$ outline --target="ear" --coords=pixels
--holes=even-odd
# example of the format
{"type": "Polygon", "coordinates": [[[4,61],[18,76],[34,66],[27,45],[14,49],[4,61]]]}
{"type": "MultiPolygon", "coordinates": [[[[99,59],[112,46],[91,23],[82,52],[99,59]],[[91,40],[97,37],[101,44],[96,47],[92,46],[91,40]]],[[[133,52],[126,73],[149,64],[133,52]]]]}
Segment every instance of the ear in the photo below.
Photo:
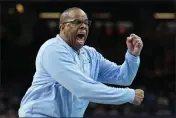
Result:
{"type": "Polygon", "coordinates": [[[61,32],[64,28],[64,25],[62,24],[61,25],[60,23],[59,28],[61,32]]]}

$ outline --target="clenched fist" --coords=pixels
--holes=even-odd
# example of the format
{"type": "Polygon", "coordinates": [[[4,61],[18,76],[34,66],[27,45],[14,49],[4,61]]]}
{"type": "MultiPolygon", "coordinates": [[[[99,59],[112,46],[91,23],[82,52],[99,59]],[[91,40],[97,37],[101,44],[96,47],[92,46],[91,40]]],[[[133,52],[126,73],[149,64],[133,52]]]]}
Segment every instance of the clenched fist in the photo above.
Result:
{"type": "Polygon", "coordinates": [[[133,56],[136,56],[140,55],[141,51],[143,47],[143,43],[140,37],[134,34],[132,34],[128,37],[127,38],[126,42],[127,46],[128,49],[133,56]]]}
{"type": "Polygon", "coordinates": [[[140,89],[136,89],[135,92],[135,97],[133,103],[135,105],[140,105],[143,100],[144,96],[144,91],[140,89]]]}

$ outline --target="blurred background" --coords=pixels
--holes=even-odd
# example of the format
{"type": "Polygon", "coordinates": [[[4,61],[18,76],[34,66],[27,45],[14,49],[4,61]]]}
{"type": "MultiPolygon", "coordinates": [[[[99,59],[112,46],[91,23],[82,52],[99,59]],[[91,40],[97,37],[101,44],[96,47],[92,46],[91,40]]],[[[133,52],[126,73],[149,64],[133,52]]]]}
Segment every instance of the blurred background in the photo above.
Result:
{"type": "Polygon", "coordinates": [[[134,106],[130,104],[118,105],[106,105],[91,103],[86,111],[85,116],[152,116],[176,115],[175,70],[175,56],[176,24],[175,20],[176,18],[175,5],[174,1],[164,0],[149,1],[145,0],[144,2],[129,0],[131,1],[123,0],[111,2],[107,0],[90,2],[82,0],[79,2],[60,2],[57,0],[38,0],[38,2],[1,2],[0,27],[1,51],[1,75],[0,98],[0,116],[8,116],[17,117],[17,112],[22,98],[28,88],[31,84],[35,70],[35,59],[40,46],[48,39],[56,36],[59,32],[58,23],[60,15],[64,10],[70,7],[80,7],[88,14],[89,18],[92,22],[92,26],[90,28],[90,33],[86,44],[94,47],[108,59],[118,64],[122,64],[123,63],[126,50],[126,37],[130,35],[130,33],[134,33],[140,36],[143,40],[144,46],[141,56],[141,64],[134,82],[130,87],[135,88],[142,88],[145,92],[145,98],[143,103],[139,106],[134,106]]]}

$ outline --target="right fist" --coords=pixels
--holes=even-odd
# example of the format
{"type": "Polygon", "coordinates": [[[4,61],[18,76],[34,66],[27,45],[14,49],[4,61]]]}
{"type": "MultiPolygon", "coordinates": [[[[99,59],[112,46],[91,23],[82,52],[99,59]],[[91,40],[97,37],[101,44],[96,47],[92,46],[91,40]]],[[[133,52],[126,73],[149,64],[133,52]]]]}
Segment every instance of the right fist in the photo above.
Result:
{"type": "Polygon", "coordinates": [[[140,89],[136,89],[135,92],[135,97],[133,103],[135,105],[140,105],[143,100],[144,96],[144,91],[140,89]]]}

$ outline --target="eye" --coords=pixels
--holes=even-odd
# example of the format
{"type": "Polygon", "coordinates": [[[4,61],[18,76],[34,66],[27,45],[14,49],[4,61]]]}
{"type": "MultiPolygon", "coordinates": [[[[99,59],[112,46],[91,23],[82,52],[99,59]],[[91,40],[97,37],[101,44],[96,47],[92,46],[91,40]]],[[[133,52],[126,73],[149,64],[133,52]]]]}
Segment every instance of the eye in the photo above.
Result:
{"type": "Polygon", "coordinates": [[[76,24],[80,24],[83,23],[79,20],[74,20],[73,23],[76,24]]]}

